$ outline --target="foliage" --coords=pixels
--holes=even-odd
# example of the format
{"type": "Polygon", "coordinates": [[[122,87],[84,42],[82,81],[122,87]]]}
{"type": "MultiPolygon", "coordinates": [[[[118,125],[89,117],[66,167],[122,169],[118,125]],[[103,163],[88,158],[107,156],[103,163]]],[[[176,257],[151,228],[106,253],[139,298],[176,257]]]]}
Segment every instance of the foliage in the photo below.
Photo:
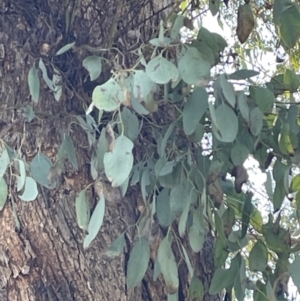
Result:
{"type": "MultiPolygon", "coordinates": [[[[77,221],[80,228],[87,232],[84,241],[85,249],[90,245],[101,227],[105,212],[104,174],[113,187],[120,187],[123,196],[131,185],[140,185],[145,207],[137,224],[139,236],[132,250],[128,264],[127,286],[132,287],[138,285],[145,275],[150,257],[151,229],[153,217],[167,233],[160,243],[155,264],[157,274],[162,274],[170,300],[179,290],[178,261],[172,247],[176,241],[190,274],[190,295],[197,300],[201,300],[204,288],[190,261],[185,242],[196,253],[202,249],[206,234],[213,228],[216,236],[214,258],[216,269],[208,292],[215,294],[222,290],[233,291],[237,300],[244,300],[246,290],[254,291],[254,300],[269,300],[275,295],[278,300],[285,300],[288,292],[287,285],[290,275],[299,291],[300,243],[281,220],[286,213],[284,199],[292,194],[290,215],[296,217],[299,228],[300,208],[300,179],[294,172],[299,163],[299,118],[298,114],[299,62],[295,59],[300,37],[300,10],[298,4],[289,0],[275,0],[273,5],[260,6],[256,3],[234,4],[231,9],[237,20],[236,38],[243,44],[228,45],[224,38],[202,26],[192,39],[180,36],[188,29],[183,27],[193,14],[202,10],[184,1],[179,12],[169,18],[172,24],[161,22],[158,36],[138,48],[138,59],[130,69],[114,68],[111,78],[93,88],[90,107],[85,118],[77,116],[77,121],[87,135],[91,153],[91,175],[97,187],[99,201],[91,215],[85,187],[76,198],[77,221]],[[271,23],[278,45],[271,44],[271,51],[276,52],[275,46],[284,48],[287,58],[283,64],[279,64],[275,74],[269,79],[260,68],[248,68],[246,54],[254,48],[262,50],[263,39],[258,36],[259,28],[271,23]],[[266,187],[270,211],[267,221],[260,211],[244,165],[249,156],[256,159],[262,172],[268,172],[266,187]],[[228,57],[237,58],[244,67],[228,67],[228,57]],[[255,27],[255,18],[263,23],[255,27]],[[139,160],[135,152],[143,154],[139,160]],[[226,68],[232,72],[223,72],[226,68]]],[[[69,133],[65,133],[55,164],[41,151],[30,162],[26,162],[3,142],[0,160],[0,208],[3,208],[11,186],[4,173],[16,178],[19,198],[24,201],[32,201],[38,196],[37,183],[49,189],[56,188],[56,178],[64,171],[66,159],[78,170],[75,146],[69,133]]],[[[61,74],[53,62],[52,80],[49,76],[42,57],[30,69],[28,76],[29,90],[34,103],[40,101],[41,80],[45,83],[59,102],[62,92],[61,74]]],[[[104,57],[92,54],[81,61],[92,82],[102,76],[104,57]]],[[[125,242],[123,232],[106,251],[111,256],[117,256],[122,252],[125,242]]],[[[213,15],[229,13],[220,1],[205,1],[213,15]]],[[[55,55],[60,56],[75,48],[75,41],[60,48],[55,55]]],[[[28,107],[26,111],[29,122],[34,118],[34,107],[28,107]]]]}

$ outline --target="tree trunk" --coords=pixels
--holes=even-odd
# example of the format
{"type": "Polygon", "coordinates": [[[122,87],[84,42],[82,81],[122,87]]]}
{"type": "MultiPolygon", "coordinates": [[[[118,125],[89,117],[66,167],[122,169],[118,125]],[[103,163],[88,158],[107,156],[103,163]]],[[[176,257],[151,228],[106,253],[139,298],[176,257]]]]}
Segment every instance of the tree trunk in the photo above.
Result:
{"type": "MultiPolygon", "coordinates": [[[[83,103],[90,97],[92,84],[81,83],[86,75],[78,63],[90,53],[82,45],[90,45],[94,48],[116,47],[125,54],[125,65],[130,65],[129,50],[137,43],[145,42],[152,36],[163,13],[169,9],[166,1],[127,1],[123,0],[105,1],[69,1],[47,0],[35,1],[13,0],[1,4],[0,29],[0,96],[1,102],[0,121],[0,133],[2,141],[16,150],[21,158],[30,163],[39,150],[55,161],[62,139],[62,134],[69,132],[69,123],[76,120],[74,115],[83,114],[89,102],[83,103]],[[45,62],[49,72],[51,65],[50,59],[57,50],[76,39],[78,47],[73,53],[54,58],[56,63],[64,73],[63,81],[66,87],[60,100],[56,101],[43,82],[39,103],[31,103],[27,80],[29,69],[41,56],[45,62]],[[29,103],[33,106],[37,118],[28,123],[23,111],[29,103]],[[66,26],[66,11],[75,12],[75,20],[71,29],[66,26]],[[76,86],[76,92],[70,88],[76,86]]],[[[5,179],[9,185],[9,197],[0,217],[0,249],[1,283],[0,300],[17,301],[32,301],[55,300],[59,301],[102,300],[166,300],[162,277],[153,282],[153,263],[150,263],[145,279],[136,289],[126,289],[126,269],[130,251],[137,236],[134,228],[126,233],[126,248],[120,256],[112,259],[105,252],[112,242],[130,226],[135,224],[140,214],[137,208],[141,197],[137,187],[131,187],[123,199],[118,189],[112,189],[108,183],[105,190],[106,206],[104,222],[98,235],[87,250],[83,249],[84,232],[80,230],[76,222],[75,201],[78,192],[92,182],[89,164],[91,160],[86,133],[74,122],[70,128],[70,135],[74,141],[78,163],[78,172],[66,163],[66,169],[57,179],[57,187],[51,191],[40,185],[38,198],[32,202],[21,201],[16,192],[16,185],[10,170],[6,172],[5,179]]],[[[219,296],[209,296],[207,290],[214,270],[213,263],[213,237],[209,235],[202,252],[190,256],[197,275],[202,279],[206,290],[205,300],[219,300],[219,296]]],[[[188,274],[185,265],[180,264],[181,291],[179,295],[180,300],[185,300],[188,284],[188,274]]],[[[89,195],[91,209],[95,206],[96,197],[90,188],[89,195]]],[[[103,76],[95,85],[104,80],[103,76]]]]}

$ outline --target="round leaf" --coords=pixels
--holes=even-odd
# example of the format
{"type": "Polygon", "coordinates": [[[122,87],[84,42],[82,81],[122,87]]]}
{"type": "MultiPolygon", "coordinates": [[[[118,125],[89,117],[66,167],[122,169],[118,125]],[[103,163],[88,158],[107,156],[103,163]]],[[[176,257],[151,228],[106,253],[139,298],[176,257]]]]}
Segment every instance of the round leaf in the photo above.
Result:
{"type": "Polygon", "coordinates": [[[161,56],[158,56],[154,58],[147,64],[146,69],[146,73],[152,81],[158,84],[166,84],[171,80],[175,81],[179,76],[179,74],[178,70],[175,66],[175,65],[170,62],[166,59],[161,56]]]}
{"type": "Polygon", "coordinates": [[[102,85],[96,86],[94,90],[93,89],[92,97],[93,105],[97,107],[99,110],[103,110],[108,112],[115,111],[120,105],[123,102],[124,98],[124,94],[122,89],[118,83],[112,78],[102,85]]]}
{"type": "Polygon", "coordinates": [[[37,183],[36,182],[33,178],[29,177],[26,177],[24,192],[23,193],[19,198],[24,201],[33,201],[38,195],[37,183]]]}
{"type": "Polygon", "coordinates": [[[105,153],[104,158],[104,162],[105,172],[107,177],[112,183],[112,187],[117,187],[121,185],[128,177],[131,171],[133,164],[133,157],[132,150],[134,145],[133,145],[132,141],[127,138],[127,137],[122,135],[118,137],[115,141],[115,145],[112,151],[105,153]]]}
{"type": "Polygon", "coordinates": [[[216,108],[215,113],[217,124],[213,124],[213,132],[217,139],[223,142],[233,142],[236,138],[238,131],[238,120],[236,115],[232,109],[228,106],[225,104],[221,104],[216,108]]]}
{"type": "Polygon", "coordinates": [[[187,84],[191,84],[200,85],[204,79],[208,79],[210,76],[210,70],[211,66],[209,62],[205,58],[196,48],[192,47],[187,50],[183,56],[179,61],[178,65],[178,69],[182,78],[187,84]]]}
{"type": "Polygon", "coordinates": [[[101,57],[97,56],[89,56],[85,58],[82,63],[84,68],[86,68],[89,73],[90,77],[90,80],[93,81],[99,77],[101,73],[102,69],[102,66],[101,57]]]}

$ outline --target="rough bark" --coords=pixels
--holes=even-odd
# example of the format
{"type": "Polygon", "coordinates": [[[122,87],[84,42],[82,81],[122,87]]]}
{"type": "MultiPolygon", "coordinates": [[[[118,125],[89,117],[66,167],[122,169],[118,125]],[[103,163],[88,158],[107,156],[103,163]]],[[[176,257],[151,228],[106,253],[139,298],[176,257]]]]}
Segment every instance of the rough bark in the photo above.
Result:
{"type": "MultiPolygon", "coordinates": [[[[69,165],[59,178],[57,188],[51,191],[40,186],[38,199],[32,202],[22,202],[16,195],[15,182],[11,183],[9,198],[1,214],[0,223],[0,280],[0,300],[16,301],[71,300],[166,300],[162,280],[152,282],[153,267],[150,263],[145,280],[139,287],[133,290],[126,290],[126,264],[136,234],[133,230],[126,233],[127,248],[122,255],[114,259],[105,256],[105,251],[112,241],[137,221],[139,214],[137,203],[140,196],[138,189],[132,188],[127,194],[125,198],[121,198],[119,191],[107,185],[105,221],[97,238],[87,250],[82,249],[84,234],[76,225],[75,202],[76,194],[91,182],[89,165],[90,157],[86,135],[77,124],[72,124],[71,135],[75,144],[79,168],[77,173],[69,165]]],[[[81,48],[74,54],[63,56],[64,62],[55,61],[65,73],[63,79],[66,86],[61,100],[57,103],[48,89],[43,86],[40,102],[33,105],[38,118],[28,124],[22,112],[27,104],[31,104],[27,82],[28,71],[37,58],[42,57],[47,61],[59,48],[75,37],[78,45],[89,45],[93,47],[115,47],[128,54],[125,65],[129,64],[130,59],[129,50],[132,45],[150,37],[167,3],[151,1],[129,1],[81,1],[81,6],[76,8],[76,19],[67,39],[63,33],[65,26],[65,10],[71,8],[75,1],[68,6],[57,0],[29,2],[18,0],[1,3],[0,30],[0,97],[1,101],[0,122],[0,136],[3,141],[16,150],[29,163],[39,150],[54,161],[61,143],[61,135],[68,131],[69,123],[75,120],[74,115],[79,113],[84,114],[85,101],[91,93],[91,88],[80,84],[86,74],[78,64],[89,52],[85,48],[81,48]],[[130,35],[130,30],[135,32],[134,39],[130,35]],[[71,87],[77,86],[76,93],[71,87]]],[[[203,278],[207,290],[213,270],[212,258],[213,237],[210,236],[201,254],[193,255],[193,265],[198,267],[197,276],[203,278]]],[[[182,265],[181,280],[183,289],[181,295],[183,301],[186,294],[187,274],[186,267],[182,265]]],[[[91,209],[96,204],[92,188],[89,192],[91,209]]],[[[218,300],[218,296],[205,298],[205,300],[218,300]]],[[[10,181],[10,174],[5,174],[6,180],[10,181]]]]}

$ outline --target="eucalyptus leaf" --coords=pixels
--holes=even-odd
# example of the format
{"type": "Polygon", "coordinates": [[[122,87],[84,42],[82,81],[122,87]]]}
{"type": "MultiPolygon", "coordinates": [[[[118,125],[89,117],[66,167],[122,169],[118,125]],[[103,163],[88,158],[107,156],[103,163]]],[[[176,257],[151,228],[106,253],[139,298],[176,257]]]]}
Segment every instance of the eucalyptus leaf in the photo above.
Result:
{"type": "Polygon", "coordinates": [[[192,47],[188,49],[180,59],[178,65],[178,69],[183,80],[188,84],[201,86],[203,81],[208,80],[210,76],[211,65],[201,53],[196,49],[196,48],[192,47]]]}
{"type": "Polygon", "coordinates": [[[128,177],[130,173],[133,166],[133,157],[132,150],[134,145],[133,145],[132,141],[127,138],[127,137],[122,135],[115,140],[115,144],[112,152],[106,152],[104,156],[104,163],[105,171],[106,175],[111,182],[113,187],[117,187],[121,185],[128,177]]]}
{"type": "Polygon", "coordinates": [[[108,81],[101,85],[95,87],[92,94],[92,102],[94,106],[100,110],[105,110],[103,111],[111,112],[117,110],[122,102],[124,101],[124,93],[121,87],[116,81],[115,79],[111,78],[108,81]]]}
{"type": "Polygon", "coordinates": [[[34,64],[30,69],[28,75],[28,82],[30,94],[34,102],[38,102],[39,98],[40,90],[40,81],[38,71],[34,64]]]}
{"type": "Polygon", "coordinates": [[[31,201],[35,200],[38,195],[37,183],[36,182],[33,178],[29,177],[26,177],[25,183],[24,190],[22,195],[19,195],[19,198],[23,201],[31,201]]]}
{"type": "Polygon", "coordinates": [[[167,84],[170,80],[174,81],[179,77],[179,73],[177,68],[176,67],[176,66],[160,55],[151,60],[147,65],[146,68],[146,73],[152,81],[158,84],[167,84]]]}
{"type": "Polygon", "coordinates": [[[4,179],[2,177],[0,180],[0,211],[2,210],[6,202],[8,194],[8,187],[4,179]]]}
{"type": "Polygon", "coordinates": [[[184,107],[183,114],[183,128],[186,135],[191,135],[196,129],[198,124],[208,108],[208,95],[206,91],[202,88],[198,87],[192,93],[184,107]]]}
{"type": "Polygon", "coordinates": [[[166,289],[169,294],[174,294],[177,290],[179,286],[178,269],[176,261],[169,241],[168,236],[161,241],[161,242],[159,246],[158,253],[158,262],[166,284],[166,289]]]}
{"type": "Polygon", "coordinates": [[[102,195],[99,200],[95,208],[89,221],[88,228],[88,234],[85,236],[83,244],[84,249],[87,249],[92,241],[95,239],[102,225],[105,211],[105,199],[103,195],[102,195]]]}
{"type": "Polygon", "coordinates": [[[88,230],[88,227],[90,215],[90,210],[88,200],[86,193],[86,189],[84,189],[80,191],[79,194],[76,199],[76,211],[77,223],[80,228],[84,230],[88,230]]]}
{"type": "Polygon", "coordinates": [[[56,182],[52,183],[50,183],[48,176],[53,165],[50,159],[40,152],[38,152],[36,156],[32,159],[32,161],[30,165],[31,170],[31,174],[35,181],[49,189],[54,189],[56,186],[56,182]]]}
{"type": "Polygon", "coordinates": [[[102,58],[98,56],[89,56],[85,58],[82,63],[83,67],[88,71],[90,76],[90,80],[93,81],[97,79],[100,75],[102,70],[102,58]]]}
{"type": "Polygon", "coordinates": [[[148,244],[144,238],[140,238],[135,244],[130,254],[130,255],[127,268],[127,286],[130,288],[136,287],[141,281],[145,275],[150,257],[150,249],[148,244]]]}

